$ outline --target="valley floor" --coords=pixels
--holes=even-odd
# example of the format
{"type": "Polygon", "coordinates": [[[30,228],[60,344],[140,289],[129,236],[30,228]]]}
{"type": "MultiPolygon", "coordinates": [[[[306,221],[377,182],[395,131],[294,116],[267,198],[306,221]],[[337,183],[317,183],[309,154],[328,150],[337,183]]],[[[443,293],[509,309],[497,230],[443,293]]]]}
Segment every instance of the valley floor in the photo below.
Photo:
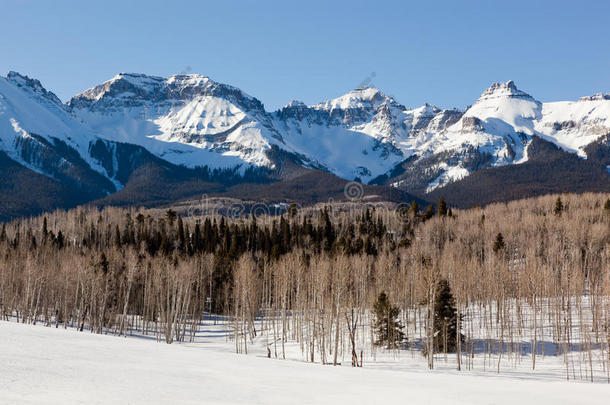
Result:
{"type": "Polygon", "coordinates": [[[226,340],[220,329],[209,329],[210,339],[200,339],[198,343],[165,345],[144,337],[119,337],[8,322],[0,322],[0,404],[68,404],[79,403],[98,404],[241,403],[349,404],[394,401],[418,404],[606,404],[610,395],[610,385],[553,380],[526,372],[515,373],[509,377],[490,374],[460,373],[446,369],[431,371],[420,368],[368,367],[359,368],[326,366],[298,361],[267,359],[259,354],[239,355],[232,353],[233,343],[226,340]]]}

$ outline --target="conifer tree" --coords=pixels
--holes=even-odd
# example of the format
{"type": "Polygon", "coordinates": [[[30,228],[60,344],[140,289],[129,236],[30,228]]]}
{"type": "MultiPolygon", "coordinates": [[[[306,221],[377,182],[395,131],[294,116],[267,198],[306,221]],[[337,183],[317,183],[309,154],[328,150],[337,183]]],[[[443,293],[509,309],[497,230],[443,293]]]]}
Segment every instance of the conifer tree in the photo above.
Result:
{"type": "Polygon", "coordinates": [[[414,219],[419,215],[419,207],[417,201],[413,201],[409,207],[409,216],[414,219]]]}
{"type": "Polygon", "coordinates": [[[557,199],[555,203],[554,212],[554,213],[556,216],[560,216],[562,214],[564,207],[562,201],[560,197],[557,197],[557,199]]]}
{"type": "Polygon", "coordinates": [[[292,218],[296,217],[296,216],[298,212],[297,205],[293,202],[292,202],[289,207],[288,210],[288,215],[292,218]]]}
{"type": "MultiPolygon", "coordinates": [[[[454,353],[457,348],[457,310],[455,306],[455,302],[448,280],[442,280],[438,283],[437,288],[434,309],[434,338],[435,352],[454,353]]],[[[463,336],[460,332],[460,336],[463,341],[463,336]]]]}
{"type": "Polygon", "coordinates": [[[426,209],[423,216],[424,221],[430,219],[434,216],[435,211],[434,206],[430,205],[426,207],[426,209]]]}
{"type": "Polygon", "coordinates": [[[325,207],[322,213],[323,230],[324,240],[324,248],[326,251],[330,251],[334,243],[335,239],[335,233],[329,216],[328,209],[325,207]]]}
{"type": "Polygon", "coordinates": [[[109,262],[105,254],[106,253],[102,253],[100,257],[99,261],[96,265],[95,270],[97,270],[101,271],[104,275],[108,273],[109,269],[109,262]]]}
{"type": "Polygon", "coordinates": [[[178,247],[179,251],[183,252],[185,249],[186,238],[184,228],[183,221],[181,216],[178,216],[177,226],[178,238],[178,247]]]}
{"type": "Polygon", "coordinates": [[[166,212],[166,218],[170,227],[173,226],[173,222],[175,221],[177,215],[176,212],[171,209],[168,209],[166,212]]]}
{"type": "Polygon", "coordinates": [[[405,336],[403,330],[404,327],[398,318],[400,313],[399,307],[392,305],[387,294],[383,290],[378,296],[373,308],[375,315],[375,325],[376,339],[375,344],[379,346],[384,346],[388,349],[396,349],[400,348],[405,340],[405,336]]]}
{"type": "Polygon", "coordinates": [[[447,216],[447,205],[444,199],[444,198],[441,197],[439,200],[438,205],[438,216],[441,217],[447,216]]]}
{"type": "Polygon", "coordinates": [[[498,233],[496,236],[493,246],[493,249],[494,253],[497,253],[503,249],[504,249],[505,245],[504,239],[502,233],[498,233]]]}
{"type": "Polygon", "coordinates": [[[46,239],[48,234],[47,219],[46,215],[43,220],[43,225],[42,230],[43,238],[46,239]]]}
{"type": "Polygon", "coordinates": [[[364,246],[365,252],[367,255],[376,256],[377,256],[378,252],[377,249],[372,241],[370,237],[367,237],[364,246]]]}
{"type": "Polygon", "coordinates": [[[61,230],[59,230],[56,239],[57,248],[61,250],[64,246],[65,244],[65,239],[61,230]]]}
{"type": "Polygon", "coordinates": [[[119,224],[115,225],[115,245],[117,249],[120,249],[121,247],[121,234],[118,225],[119,224]]]}

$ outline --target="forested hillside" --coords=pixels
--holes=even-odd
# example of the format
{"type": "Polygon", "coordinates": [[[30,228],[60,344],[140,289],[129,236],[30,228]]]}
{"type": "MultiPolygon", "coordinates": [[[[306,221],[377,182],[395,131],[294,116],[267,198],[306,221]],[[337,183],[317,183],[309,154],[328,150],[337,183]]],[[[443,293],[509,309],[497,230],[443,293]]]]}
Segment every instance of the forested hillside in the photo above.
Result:
{"type": "Polygon", "coordinates": [[[437,189],[426,195],[431,201],[444,196],[450,204],[466,208],[498,202],[502,202],[554,193],[566,192],[579,193],[590,191],[603,192],[610,192],[610,175],[608,171],[610,144],[604,137],[586,147],[588,158],[584,159],[563,150],[541,138],[535,137],[528,148],[528,161],[520,164],[489,168],[478,171],[462,179],[437,189]]]}

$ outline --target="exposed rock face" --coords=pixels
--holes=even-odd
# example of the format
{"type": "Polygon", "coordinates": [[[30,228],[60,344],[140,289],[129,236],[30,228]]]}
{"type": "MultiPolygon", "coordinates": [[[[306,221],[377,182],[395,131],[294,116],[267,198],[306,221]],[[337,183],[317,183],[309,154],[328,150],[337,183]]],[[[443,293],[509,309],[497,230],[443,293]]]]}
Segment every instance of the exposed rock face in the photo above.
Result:
{"type": "Polygon", "coordinates": [[[61,101],[55,94],[51,92],[46,90],[42,85],[40,81],[18,73],[13,71],[10,71],[7,76],[7,79],[15,85],[20,88],[24,88],[59,106],[63,106],[61,101]]]}
{"type": "Polygon", "coordinates": [[[553,129],[556,131],[564,130],[569,129],[575,128],[577,125],[575,122],[570,120],[571,121],[557,122],[553,123],[553,129]]]}
{"type": "Polygon", "coordinates": [[[204,76],[198,75],[175,75],[167,79],[158,77],[129,73],[122,73],[108,81],[76,96],[69,101],[68,105],[76,109],[104,110],[115,107],[129,107],[142,106],[148,104],[174,104],[191,100],[197,97],[216,97],[225,99],[250,110],[264,111],[264,107],[260,101],[245,94],[240,90],[234,87],[217,83],[204,76]]]}
{"type": "Polygon", "coordinates": [[[484,129],[483,123],[482,120],[476,117],[466,117],[462,118],[462,130],[461,128],[462,133],[466,133],[479,131],[483,131],[484,129]]]}
{"type": "Polygon", "coordinates": [[[591,96],[582,97],[578,100],[581,101],[595,101],[606,100],[610,100],[610,93],[602,94],[604,93],[597,93],[591,96]]]}
{"type": "Polygon", "coordinates": [[[534,100],[530,95],[518,89],[513,81],[509,80],[508,82],[502,83],[493,83],[489,88],[484,91],[480,97],[477,102],[481,102],[491,100],[503,98],[518,98],[528,100],[534,100]]]}

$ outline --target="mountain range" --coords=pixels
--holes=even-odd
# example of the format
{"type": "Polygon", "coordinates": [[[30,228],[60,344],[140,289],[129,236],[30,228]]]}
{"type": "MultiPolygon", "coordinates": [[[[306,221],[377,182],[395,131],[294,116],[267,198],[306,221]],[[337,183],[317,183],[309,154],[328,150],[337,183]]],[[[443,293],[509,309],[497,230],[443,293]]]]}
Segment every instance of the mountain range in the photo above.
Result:
{"type": "Polygon", "coordinates": [[[515,86],[515,82],[494,83],[466,110],[439,108],[428,104],[410,109],[374,87],[360,87],[338,98],[309,106],[297,100],[272,113],[257,99],[238,89],[195,74],[174,75],[169,78],[123,73],[72,98],[65,104],[39,81],[12,71],[0,80],[0,218],[5,219],[60,207],[65,208],[84,203],[134,205],[162,204],[203,194],[271,201],[312,202],[343,198],[343,188],[348,181],[362,182],[365,195],[393,201],[433,201],[442,196],[456,206],[470,206],[558,191],[610,191],[610,94],[598,94],[573,101],[541,102],[515,86]]]}

